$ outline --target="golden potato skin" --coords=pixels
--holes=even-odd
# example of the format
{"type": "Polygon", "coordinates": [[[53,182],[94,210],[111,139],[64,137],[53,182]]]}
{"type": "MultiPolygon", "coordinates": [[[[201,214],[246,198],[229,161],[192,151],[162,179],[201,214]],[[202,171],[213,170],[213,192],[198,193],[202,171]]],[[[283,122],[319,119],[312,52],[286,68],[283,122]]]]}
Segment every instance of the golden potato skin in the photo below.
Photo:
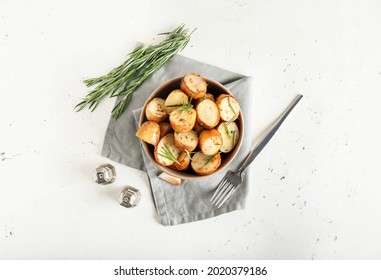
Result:
{"type": "Polygon", "coordinates": [[[199,99],[195,99],[194,101],[194,105],[197,106],[197,104],[204,100],[210,100],[214,102],[215,102],[215,98],[213,94],[209,93],[206,93],[205,96],[199,99]]]}
{"type": "Polygon", "coordinates": [[[173,130],[172,127],[169,123],[165,122],[161,122],[160,124],[159,122],[160,130],[160,138],[161,138],[170,132],[174,131],[173,130]]]}
{"type": "Polygon", "coordinates": [[[220,151],[224,153],[228,153],[232,151],[236,145],[240,136],[239,128],[238,127],[236,123],[234,122],[229,123],[224,121],[221,121],[217,127],[216,129],[218,130],[222,137],[223,143],[221,149],[220,147],[220,151]]]}
{"type": "Polygon", "coordinates": [[[216,99],[215,103],[216,101],[216,103],[220,103],[223,98],[231,96],[228,94],[220,94],[216,99]]]}
{"type": "Polygon", "coordinates": [[[189,152],[193,151],[197,147],[199,139],[197,133],[194,131],[192,130],[188,132],[177,133],[179,132],[174,132],[174,137],[176,146],[181,150],[186,150],[189,152]]]}
{"type": "Polygon", "coordinates": [[[233,96],[225,94],[222,94],[216,98],[216,104],[219,110],[221,120],[226,121],[232,121],[236,120],[239,116],[240,111],[240,107],[238,102],[233,96]]]}
{"type": "Polygon", "coordinates": [[[210,161],[210,156],[204,154],[200,151],[199,151],[192,157],[191,166],[192,168],[197,174],[202,175],[209,175],[216,171],[221,164],[221,156],[218,152],[210,161]]]}
{"type": "Polygon", "coordinates": [[[182,110],[184,109],[180,108],[171,113],[169,117],[170,122],[174,131],[179,132],[187,132],[191,130],[192,130],[196,121],[196,110],[192,108],[186,109],[188,110],[182,110]]]}
{"type": "Polygon", "coordinates": [[[196,114],[197,112],[196,119],[197,121],[203,128],[210,129],[214,128],[219,122],[220,121],[220,117],[219,110],[215,102],[214,102],[209,99],[205,99],[198,103],[198,104],[196,108],[196,114]]]}
{"type": "MultiPolygon", "coordinates": [[[[201,125],[196,121],[194,126],[193,129],[195,132],[199,134],[204,128],[201,126],[203,125],[201,125]]],[[[197,119],[197,116],[196,117],[197,119]]]]}
{"type": "Polygon", "coordinates": [[[142,124],[138,130],[135,135],[142,140],[152,145],[156,146],[158,143],[160,139],[160,127],[158,123],[151,121],[147,121],[142,124]]]}
{"type": "Polygon", "coordinates": [[[181,152],[180,151],[176,146],[174,142],[174,137],[173,133],[169,133],[162,138],[161,138],[159,142],[155,147],[154,153],[155,159],[160,165],[165,166],[169,166],[173,164],[174,162],[170,160],[159,155],[162,151],[162,149],[164,146],[164,144],[171,150],[173,154],[176,159],[178,158],[181,152]]]}
{"type": "Polygon", "coordinates": [[[223,141],[222,138],[221,134],[215,129],[211,129],[209,130],[205,129],[200,133],[199,138],[199,146],[202,152],[207,155],[212,155],[218,153],[222,146],[223,141]]]}
{"type": "Polygon", "coordinates": [[[206,93],[207,87],[206,81],[204,80],[202,76],[199,75],[194,73],[187,73],[182,79],[180,85],[181,89],[189,96],[194,99],[198,99],[204,97],[206,93]]]}
{"type": "Polygon", "coordinates": [[[164,99],[160,98],[153,98],[146,106],[146,111],[145,109],[146,117],[149,121],[161,122],[165,120],[168,116],[168,114],[165,108],[165,103],[164,99]]]}
{"type": "Polygon", "coordinates": [[[169,114],[173,111],[181,107],[182,107],[183,104],[187,104],[189,99],[187,94],[185,93],[180,89],[175,89],[169,94],[165,100],[165,103],[164,103],[167,113],[169,114]]]}
{"type": "Polygon", "coordinates": [[[178,159],[178,163],[173,163],[170,167],[177,170],[181,171],[189,169],[190,163],[191,162],[190,158],[186,152],[182,152],[179,157],[178,159]]]}

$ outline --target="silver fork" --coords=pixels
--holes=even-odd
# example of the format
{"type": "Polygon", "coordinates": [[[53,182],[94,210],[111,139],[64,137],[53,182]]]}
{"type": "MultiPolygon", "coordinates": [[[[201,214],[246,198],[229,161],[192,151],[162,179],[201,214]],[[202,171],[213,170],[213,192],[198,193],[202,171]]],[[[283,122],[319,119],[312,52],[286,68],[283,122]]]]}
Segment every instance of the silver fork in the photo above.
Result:
{"type": "Polygon", "coordinates": [[[258,155],[267,144],[274,135],[288,115],[304,95],[297,95],[296,97],[290,104],[286,109],[278,118],[273,125],[269,131],[261,140],[250,152],[243,162],[241,166],[236,170],[229,170],[219,184],[210,201],[219,208],[223,205],[240,185],[242,182],[242,173],[251,163],[258,155]]]}

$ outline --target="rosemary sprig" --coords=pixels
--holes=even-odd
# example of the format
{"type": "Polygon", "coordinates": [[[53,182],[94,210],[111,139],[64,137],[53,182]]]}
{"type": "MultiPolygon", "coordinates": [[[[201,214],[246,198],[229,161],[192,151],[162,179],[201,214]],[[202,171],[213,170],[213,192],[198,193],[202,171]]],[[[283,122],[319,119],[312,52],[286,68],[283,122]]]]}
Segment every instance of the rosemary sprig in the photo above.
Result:
{"type": "Polygon", "coordinates": [[[158,154],[159,155],[168,159],[174,162],[179,163],[177,159],[169,147],[165,144],[164,143],[164,148],[163,146],[158,154]]]}
{"type": "MultiPolygon", "coordinates": [[[[230,107],[234,114],[232,118],[225,124],[225,129],[227,134],[229,138],[230,140],[231,138],[231,137],[230,133],[228,129],[228,126],[234,121],[237,116],[237,114],[235,110],[230,101],[230,97],[228,97],[228,99],[229,107],[230,107]]],[[[234,138],[233,141],[234,143],[234,138]]]]}
{"type": "Polygon", "coordinates": [[[235,146],[237,142],[237,131],[234,131],[232,132],[233,136],[233,146],[235,146]]]}
{"type": "Polygon", "coordinates": [[[192,156],[190,155],[197,153],[195,152],[189,152],[189,151],[185,149],[185,151],[187,155],[187,157],[191,160],[192,160],[192,156]]]}
{"type": "Polygon", "coordinates": [[[155,45],[147,44],[132,51],[125,62],[112,70],[106,75],[96,78],[84,80],[85,86],[90,87],[95,86],[81,102],[76,105],[75,110],[80,111],[88,105],[92,112],[106,96],[114,97],[117,96],[121,98],[112,111],[112,117],[117,118],[120,116],[124,109],[131,99],[133,93],[147,78],[160,68],[178,52],[182,50],[188,43],[191,35],[195,30],[188,34],[188,29],[182,24],[174,30],[170,32],[161,33],[158,35],[166,35],[166,38],[161,42],[155,45]]]}
{"type": "Polygon", "coordinates": [[[193,108],[193,105],[189,103],[185,103],[187,104],[183,104],[181,108],[177,109],[181,112],[184,112],[189,110],[189,109],[193,108]]]}
{"type": "Polygon", "coordinates": [[[228,97],[228,102],[229,106],[233,112],[236,117],[237,114],[235,110],[230,101],[230,97],[228,97]]]}
{"type": "Polygon", "coordinates": [[[205,163],[203,164],[205,165],[209,164],[214,158],[217,154],[222,153],[220,152],[217,153],[213,155],[207,156],[209,157],[204,158],[205,163]]]}
{"type": "Polygon", "coordinates": [[[181,112],[182,114],[186,111],[187,111],[192,108],[193,108],[193,107],[192,103],[191,105],[192,97],[187,104],[186,102],[183,98],[183,102],[180,108],[176,110],[171,112],[170,114],[171,114],[177,111],[181,112]]]}
{"type": "Polygon", "coordinates": [[[225,125],[225,130],[229,138],[230,140],[231,138],[231,136],[228,126],[232,123],[236,116],[233,116],[231,120],[228,121],[225,125]]]}

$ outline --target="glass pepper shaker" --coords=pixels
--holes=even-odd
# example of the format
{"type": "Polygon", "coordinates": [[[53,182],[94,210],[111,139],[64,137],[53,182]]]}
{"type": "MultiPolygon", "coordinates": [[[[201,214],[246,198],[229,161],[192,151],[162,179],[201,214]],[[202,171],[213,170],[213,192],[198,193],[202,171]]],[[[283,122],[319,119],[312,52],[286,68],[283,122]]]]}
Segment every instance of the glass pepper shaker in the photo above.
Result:
{"type": "Polygon", "coordinates": [[[116,178],[116,172],[115,167],[110,164],[103,164],[96,168],[93,174],[95,182],[99,184],[109,184],[114,182],[116,178]]]}
{"type": "Polygon", "coordinates": [[[129,186],[128,186],[123,189],[119,198],[119,204],[123,206],[129,208],[137,206],[140,200],[141,196],[141,194],[139,190],[133,187],[129,186]]]}

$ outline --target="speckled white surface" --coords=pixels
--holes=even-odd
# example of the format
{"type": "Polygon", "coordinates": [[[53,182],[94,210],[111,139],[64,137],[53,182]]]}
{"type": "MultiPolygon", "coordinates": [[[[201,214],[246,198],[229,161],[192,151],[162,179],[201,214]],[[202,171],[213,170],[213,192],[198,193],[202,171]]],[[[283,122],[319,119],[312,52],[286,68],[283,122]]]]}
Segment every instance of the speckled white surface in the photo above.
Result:
{"type": "Polygon", "coordinates": [[[185,1],[84,1],[6,1],[0,3],[0,259],[280,259],[381,259],[381,175],[380,123],[381,85],[381,1],[193,1],[191,5],[185,1]],[[93,113],[86,111],[74,113],[73,106],[87,92],[80,80],[102,74],[121,62],[137,41],[149,41],[155,33],[172,29],[182,22],[198,29],[183,55],[254,77],[256,81],[253,93],[256,98],[254,131],[258,136],[298,92],[304,94],[304,98],[249,170],[251,188],[246,209],[204,221],[172,227],[163,227],[157,221],[145,173],[116,164],[118,178],[112,186],[98,186],[92,180],[92,171],[99,163],[110,162],[99,155],[113,100],[107,100],[93,113]],[[140,188],[143,197],[139,207],[127,210],[117,204],[117,196],[126,183],[140,188]]]}

